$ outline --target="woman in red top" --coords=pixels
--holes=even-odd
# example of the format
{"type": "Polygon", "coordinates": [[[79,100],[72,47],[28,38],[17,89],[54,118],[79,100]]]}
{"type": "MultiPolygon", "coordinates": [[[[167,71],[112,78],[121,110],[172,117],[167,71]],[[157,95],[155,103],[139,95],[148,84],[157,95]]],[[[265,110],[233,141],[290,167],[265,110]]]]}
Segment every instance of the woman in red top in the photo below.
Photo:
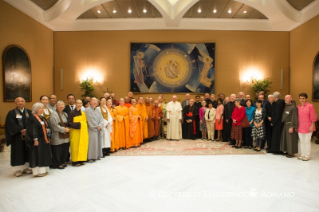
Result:
{"type": "Polygon", "coordinates": [[[235,102],[235,107],[231,117],[232,121],[233,120],[232,124],[231,135],[231,139],[235,139],[236,140],[236,144],[233,146],[231,147],[240,148],[241,148],[242,136],[242,130],[241,121],[244,119],[246,111],[245,108],[240,105],[240,99],[236,99],[235,102]]]}

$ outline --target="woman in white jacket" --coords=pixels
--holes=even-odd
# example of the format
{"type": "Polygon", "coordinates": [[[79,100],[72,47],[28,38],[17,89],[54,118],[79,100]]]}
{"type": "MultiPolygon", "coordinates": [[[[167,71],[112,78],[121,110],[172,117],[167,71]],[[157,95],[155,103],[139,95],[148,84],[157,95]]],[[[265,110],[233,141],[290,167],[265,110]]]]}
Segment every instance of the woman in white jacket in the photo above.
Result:
{"type": "Polygon", "coordinates": [[[110,135],[112,131],[113,118],[107,109],[106,106],[107,101],[106,100],[103,96],[100,100],[100,106],[96,108],[101,112],[104,120],[105,127],[102,131],[101,135],[102,137],[102,147],[103,157],[105,156],[109,156],[111,144],[111,139],[110,135]]]}
{"type": "Polygon", "coordinates": [[[210,140],[214,141],[215,126],[215,122],[216,110],[213,106],[213,103],[209,101],[208,108],[205,113],[205,118],[207,126],[208,140],[210,140]]]}

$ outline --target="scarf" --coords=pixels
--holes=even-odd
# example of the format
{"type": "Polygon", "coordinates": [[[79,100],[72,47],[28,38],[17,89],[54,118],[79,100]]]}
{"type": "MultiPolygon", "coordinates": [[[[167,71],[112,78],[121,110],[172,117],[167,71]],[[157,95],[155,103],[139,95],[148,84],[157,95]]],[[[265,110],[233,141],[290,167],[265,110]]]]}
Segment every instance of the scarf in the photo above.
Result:
{"type": "Polygon", "coordinates": [[[48,127],[47,121],[46,123],[45,119],[43,120],[45,124],[43,124],[42,125],[41,120],[37,114],[33,114],[35,117],[40,123],[42,127],[43,132],[45,140],[45,144],[46,142],[47,144],[51,142],[48,140],[46,128],[48,127]]]}

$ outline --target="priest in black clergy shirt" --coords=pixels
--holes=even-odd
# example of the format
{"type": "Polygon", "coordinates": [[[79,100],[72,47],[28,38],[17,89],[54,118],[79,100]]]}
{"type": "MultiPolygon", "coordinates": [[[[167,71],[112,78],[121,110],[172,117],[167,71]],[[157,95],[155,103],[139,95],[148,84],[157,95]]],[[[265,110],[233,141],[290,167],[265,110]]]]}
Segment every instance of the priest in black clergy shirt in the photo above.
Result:
{"type": "Polygon", "coordinates": [[[195,108],[194,103],[194,99],[190,99],[189,104],[190,105],[186,105],[183,109],[183,123],[182,127],[183,139],[191,139],[195,140],[196,138],[196,125],[194,112],[195,108]]]}
{"type": "Polygon", "coordinates": [[[224,113],[225,125],[223,129],[226,131],[224,135],[225,136],[223,139],[224,142],[229,141],[231,142],[231,144],[235,141],[231,140],[231,135],[232,123],[232,119],[231,117],[235,107],[235,103],[234,103],[236,96],[235,94],[231,94],[230,97],[230,101],[225,105],[224,109],[224,113]]]}
{"type": "Polygon", "coordinates": [[[267,148],[267,153],[282,153],[280,150],[280,145],[282,130],[283,127],[282,118],[283,111],[285,107],[285,101],[281,99],[280,98],[280,94],[279,92],[275,92],[273,93],[274,99],[274,108],[271,119],[272,133],[272,135],[270,143],[270,147],[267,148]]]}
{"type": "Polygon", "coordinates": [[[194,107],[195,122],[196,126],[196,132],[197,138],[201,138],[202,137],[199,125],[200,122],[199,117],[199,110],[202,106],[201,107],[200,96],[197,95],[195,98],[194,107]]]}
{"type": "Polygon", "coordinates": [[[11,166],[13,166],[16,172],[14,174],[17,178],[23,174],[30,174],[33,172],[28,168],[30,164],[25,165],[29,160],[29,152],[25,142],[26,134],[26,129],[29,119],[32,114],[32,111],[25,108],[25,99],[21,97],[17,97],[15,100],[16,108],[8,112],[6,119],[5,125],[5,129],[6,141],[7,146],[11,145],[11,166]]]}
{"type": "Polygon", "coordinates": [[[67,97],[68,105],[66,105],[63,111],[64,112],[68,114],[70,113],[70,111],[74,110],[76,108],[75,103],[75,96],[72,94],[68,94],[67,97]]]}

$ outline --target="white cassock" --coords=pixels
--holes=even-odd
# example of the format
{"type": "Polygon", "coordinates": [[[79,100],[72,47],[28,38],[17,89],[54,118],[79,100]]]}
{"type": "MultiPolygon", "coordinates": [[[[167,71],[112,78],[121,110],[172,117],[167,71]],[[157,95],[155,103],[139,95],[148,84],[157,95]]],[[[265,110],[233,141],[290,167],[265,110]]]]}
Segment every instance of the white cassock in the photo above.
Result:
{"type": "MultiPolygon", "coordinates": [[[[107,112],[108,114],[108,120],[103,119],[104,121],[104,126],[106,126],[106,127],[102,129],[101,137],[102,139],[102,148],[110,148],[111,146],[111,139],[110,134],[112,131],[113,118],[112,117],[108,110],[106,108],[102,108],[102,109],[104,113],[107,112]]],[[[96,108],[100,111],[101,110],[100,107],[98,107],[96,108]]]]}
{"type": "Polygon", "coordinates": [[[167,122],[167,139],[182,139],[182,131],[181,124],[180,120],[182,119],[182,108],[180,103],[171,101],[166,106],[166,118],[170,120],[171,121],[167,122]]]}

